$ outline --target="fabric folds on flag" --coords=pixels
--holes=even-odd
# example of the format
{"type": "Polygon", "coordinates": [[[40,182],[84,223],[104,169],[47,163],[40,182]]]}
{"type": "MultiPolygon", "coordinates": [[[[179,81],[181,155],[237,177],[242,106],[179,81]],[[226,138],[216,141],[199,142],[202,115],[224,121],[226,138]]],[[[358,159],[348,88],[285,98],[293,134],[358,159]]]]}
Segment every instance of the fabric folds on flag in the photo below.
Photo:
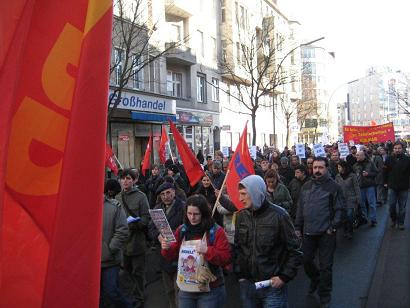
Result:
{"type": "Polygon", "coordinates": [[[109,168],[117,177],[118,174],[118,167],[116,163],[112,149],[109,144],[106,144],[105,159],[105,166],[109,168]]]}
{"type": "Polygon", "coordinates": [[[148,142],[144,157],[142,165],[141,170],[142,175],[145,176],[146,172],[146,170],[149,170],[150,168],[150,163],[151,153],[152,135],[151,135],[148,142]]]}
{"type": "Polygon", "coordinates": [[[243,206],[239,199],[238,188],[238,184],[241,180],[247,176],[255,173],[252,160],[250,156],[249,150],[247,142],[247,124],[246,124],[238,144],[231,160],[228,167],[229,172],[228,172],[226,181],[227,191],[230,198],[237,208],[239,209],[243,208],[243,206]]]}
{"type": "Polygon", "coordinates": [[[170,130],[173,134],[175,143],[178,149],[179,154],[183,163],[183,166],[190,182],[190,185],[193,186],[201,179],[204,174],[204,172],[199,162],[194,155],[182,136],[177,129],[172,121],[169,121],[170,125],[170,130]]]}
{"type": "Polygon", "coordinates": [[[166,160],[166,144],[168,141],[168,136],[166,131],[165,126],[162,126],[162,130],[160,143],[159,150],[159,157],[161,164],[164,164],[166,160]]]}
{"type": "Polygon", "coordinates": [[[99,303],[102,213],[105,154],[106,120],[109,77],[112,19],[112,0],[83,0],[61,1],[39,0],[0,1],[0,37],[5,39],[0,46],[0,87],[4,94],[0,109],[0,307],[98,307],[99,303]]]}

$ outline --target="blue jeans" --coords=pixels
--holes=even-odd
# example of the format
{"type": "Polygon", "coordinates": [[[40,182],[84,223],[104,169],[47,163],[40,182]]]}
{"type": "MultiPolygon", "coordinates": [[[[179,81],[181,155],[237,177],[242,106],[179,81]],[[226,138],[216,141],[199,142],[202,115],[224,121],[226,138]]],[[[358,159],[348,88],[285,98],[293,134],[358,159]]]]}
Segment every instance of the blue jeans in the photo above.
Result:
{"type": "Polygon", "coordinates": [[[191,292],[179,291],[178,296],[179,308],[216,308],[223,307],[225,303],[226,299],[226,295],[225,286],[223,285],[215,288],[211,288],[210,292],[191,292]]]}
{"type": "Polygon", "coordinates": [[[371,222],[377,222],[376,213],[376,194],[375,187],[371,186],[373,187],[360,188],[361,194],[361,198],[360,207],[363,218],[369,220],[370,218],[371,222]],[[366,207],[366,199],[369,205],[369,214],[366,207]]]}
{"type": "Polygon", "coordinates": [[[403,225],[404,223],[405,218],[406,204],[408,196],[408,189],[400,191],[397,192],[389,188],[388,191],[388,201],[390,212],[390,216],[393,222],[397,222],[399,225],[403,225]],[[397,202],[398,204],[398,213],[397,210],[397,202]]]}
{"type": "Polygon", "coordinates": [[[101,268],[101,291],[102,295],[107,297],[113,304],[117,308],[131,308],[132,306],[131,302],[126,298],[119,288],[118,282],[119,266],[111,266],[113,267],[101,268]]]}
{"type": "Polygon", "coordinates": [[[240,284],[240,288],[242,303],[242,308],[254,308],[258,307],[269,308],[288,308],[287,286],[286,285],[279,289],[277,288],[269,287],[256,290],[254,283],[247,280],[242,280],[238,283],[240,284]]]}

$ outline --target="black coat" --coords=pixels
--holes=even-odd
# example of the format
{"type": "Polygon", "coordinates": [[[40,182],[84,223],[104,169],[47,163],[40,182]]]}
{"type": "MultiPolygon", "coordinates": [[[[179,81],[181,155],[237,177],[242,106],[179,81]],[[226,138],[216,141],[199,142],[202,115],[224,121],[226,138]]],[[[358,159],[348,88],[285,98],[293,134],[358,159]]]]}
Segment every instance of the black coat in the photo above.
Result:
{"type": "Polygon", "coordinates": [[[406,155],[403,154],[399,156],[388,156],[385,163],[384,174],[384,181],[388,186],[388,187],[395,191],[400,191],[409,189],[410,165],[410,158],[406,155]]]}

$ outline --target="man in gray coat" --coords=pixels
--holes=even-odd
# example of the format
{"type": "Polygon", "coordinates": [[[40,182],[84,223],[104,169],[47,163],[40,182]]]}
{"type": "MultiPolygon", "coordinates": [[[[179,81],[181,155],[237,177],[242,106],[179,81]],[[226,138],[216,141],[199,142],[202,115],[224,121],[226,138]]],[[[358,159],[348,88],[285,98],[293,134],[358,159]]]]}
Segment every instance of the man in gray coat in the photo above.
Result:
{"type": "MultiPolygon", "coordinates": [[[[123,294],[119,288],[118,283],[118,276],[120,268],[120,264],[122,259],[122,248],[128,236],[128,230],[126,216],[119,203],[114,200],[110,200],[106,195],[104,198],[103,218],[101,268],[101,301],[105,296],[112,302],[114,306],[118,308],[120,307],[125,308],[132,307],[131,303],[123,294]]],[[[117,180],[109,180],[113,182],[117,180]]]]}
{"type": "Polygon", "coordinates": [[[302,247],[304,268],[311,281],[309,292],[312,295],[318,288],[318,292],[320,299],[320,307],[330,307],[332,284],[332,274],[333,258],[336,246],[336,230],[342,223],[342,216],[345,206],[345,202],[341,188],[330,176],[328,172],[328,162],[326,158],[320,157],[316,157],[313,162],[313,174],[311,180],[302,186],[300,194],[295,225],[297,235],[301,237],[303,233],[302,247]],[[317,250],[319,257],[319,269],[315,263],[315,257],[317,250]]]}
{"type": "Polygon", "coordinates": [[[125,245],[124,258],[124,269],[129,275],[131,282],[127,284],[128,293],[132,296],[135,308],[143,306],[144,298],[144,287],[145,257],[147,248],[146,239],[149,221],[149,203],[146,195],[135,186],[138,179],[137,173],[130,169],[125,169],[121,177],[121,181],[122,191],[117,198],[120,202],[127,215],[127,220],[129,231],[129,235],[125,245]]]}

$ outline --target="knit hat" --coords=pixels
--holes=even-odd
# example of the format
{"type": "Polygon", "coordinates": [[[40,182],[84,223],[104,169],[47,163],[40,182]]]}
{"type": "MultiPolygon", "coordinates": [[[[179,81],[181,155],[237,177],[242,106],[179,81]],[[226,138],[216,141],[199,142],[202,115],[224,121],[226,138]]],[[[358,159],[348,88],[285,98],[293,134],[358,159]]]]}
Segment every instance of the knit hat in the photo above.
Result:
{"type": "Polygon", "coordinates": [[[160,194],[163,191],[171,188],[174,189],[175,189],[175,187],[172,183],[166,182],[164,182],[164,183],[160,185],[156,191],[156,194],[160,194]]]}
{"type": "Polygon", "coordinates": [[[179,171],[178,167],[174,164],[170,165],[166,168],[169,170],[173,171],[174,175],[175,174],[179,173],[179,171]]]}
{"type": "Polygon", "coordinates": [[[285,164],[286,163],[287,165],[288,161],[288,158],[284,156],[280,158],[280,160],[281,164],[285,164]]]}

